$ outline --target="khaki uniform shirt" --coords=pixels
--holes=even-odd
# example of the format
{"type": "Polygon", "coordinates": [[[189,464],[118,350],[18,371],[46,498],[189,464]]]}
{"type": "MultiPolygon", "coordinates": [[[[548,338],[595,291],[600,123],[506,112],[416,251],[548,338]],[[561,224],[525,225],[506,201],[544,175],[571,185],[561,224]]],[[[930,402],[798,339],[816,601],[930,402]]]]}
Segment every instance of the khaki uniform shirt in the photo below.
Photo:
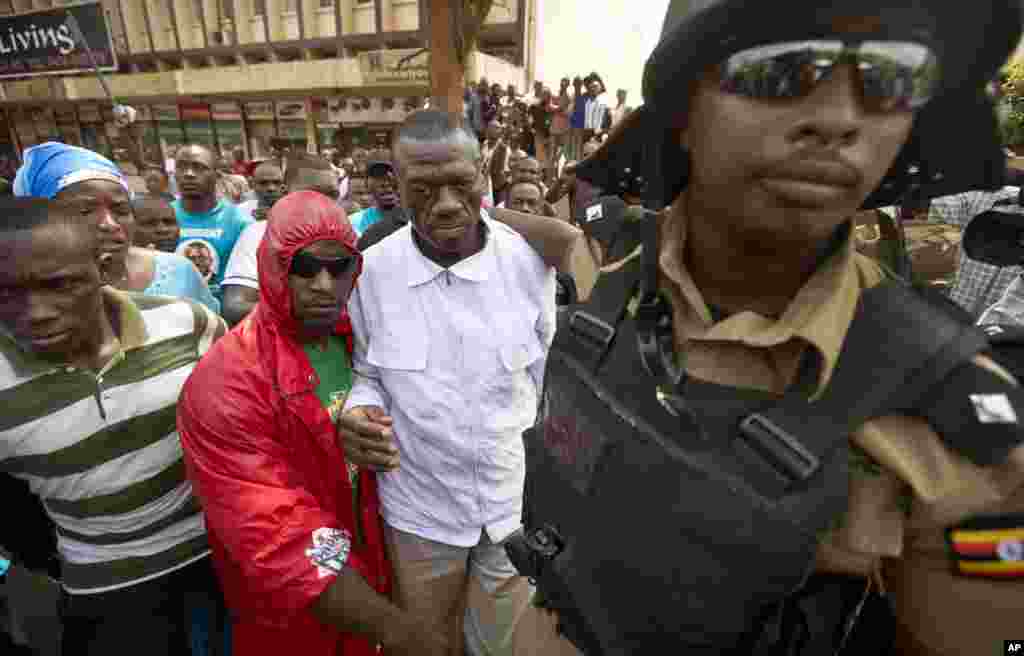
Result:
{"type": "MultiPolygon", "coordinates": [[[[902,624],[923,646],[921,653],[959,655],[993,653],[1002,640],[1021,635],[1021,614],[1024,609],[1024,584],[1020,581],[992,581],[953,576],[942,529],[977,512],[1024,512],[1024,446],[1013,451],[1004,465],[981,469],[947,448],[925,422],[917,418],[890,416],[866,423],[850,440],[881,467],[881,475],[858,471],[851,473],[849,511],[842,525],[823,540],[818,551],[818,571],[854,574],[872,577],[889,597],[902,624]],[[911,514],[905,514],[904,494],[911,497],[911,514]]],[[[672,209],[665,222],[659,259],[664,289],[672,305],[676,348],[685,354],[688,375],[717,384],[781,393],[793,382],[803,349],[814,348],[822,358],[818,394],[828,385],[862,291],[883,281],[883,273],[874,261],[855,252],[852,239],[822,264],[777,319],[745,311],[716,322],[681,259],[686,232],[685,215],[672,209]]],[[[974,363],[991,369],[1013,382],[1013,377],[982,355],[974,363]]],[[[610,272],[622,262],[601,269],[610,272]]]]}

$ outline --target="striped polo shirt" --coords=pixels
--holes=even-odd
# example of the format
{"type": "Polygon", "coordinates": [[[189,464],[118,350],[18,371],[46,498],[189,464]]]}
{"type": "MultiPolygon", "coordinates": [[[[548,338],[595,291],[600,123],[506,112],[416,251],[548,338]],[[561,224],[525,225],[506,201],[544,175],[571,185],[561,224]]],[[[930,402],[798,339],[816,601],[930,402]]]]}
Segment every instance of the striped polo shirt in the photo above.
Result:
{"type": "Polygon", "coordinates": [[[70,593],[97,593],[141,583],[185,566],[209,554],[201,508],[186,477],[176,422],[177,401],[182,387],[199,358],[226,329],[222,320],[200,304],[178,299],[130,294],[106,286],[102,292],[120,328],[121,352],[100,372],[55,365],[36,358],[0,335],[0,469],[26,481],[40,498],[56,525],[64,588],[70,593]]]}

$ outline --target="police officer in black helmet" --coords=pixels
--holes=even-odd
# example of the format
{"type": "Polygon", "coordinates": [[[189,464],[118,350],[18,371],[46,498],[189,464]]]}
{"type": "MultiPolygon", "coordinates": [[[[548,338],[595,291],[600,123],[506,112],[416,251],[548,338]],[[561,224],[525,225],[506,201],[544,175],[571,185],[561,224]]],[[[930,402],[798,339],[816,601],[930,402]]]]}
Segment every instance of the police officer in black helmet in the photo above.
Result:
{"type": "Polygon", "coordinates": [[[1024,395],[983,334],[943,300],[928,297],[854,252],[850,218],[859,209],[899,203],[910,194],[936,195],[1000,186],[1004,163],[991,104],[983,90],[1021,38],[1022,6],[1009,0],[982,2],[847,0],[672,0],[660,43],[645,66],[644,105],[625,120],[576,174],[604,189],[617,189],[626,169],[648,181],[646,205],[665,211],[623,219],[610,201],[584,208],[584,229],[604,240],[607,265],[587,303],[569,307],[550,355],[538,424],[525,435],[528,467],[522,539],[511,549],[517,567],[534,578],[546,606],[558,613],[562,631],[586,654],[854,654],[851,634],[869,598],[884,599],[895,611],[899,650],[918,655],[994,653],[1018,628],[1024,600],[1024,429],[1024,395]]]}

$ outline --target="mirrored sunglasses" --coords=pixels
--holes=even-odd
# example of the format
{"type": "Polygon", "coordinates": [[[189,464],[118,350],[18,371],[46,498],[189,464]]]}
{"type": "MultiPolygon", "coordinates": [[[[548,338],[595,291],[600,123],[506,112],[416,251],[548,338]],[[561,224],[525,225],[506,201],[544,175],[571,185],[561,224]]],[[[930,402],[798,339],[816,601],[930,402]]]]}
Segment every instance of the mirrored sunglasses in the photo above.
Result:
{"type": "Polygon", "coordinates": [[[740,51],[727,58],[720,67],[720,89],[725,92],[760,100],[793,99],[808,96],[821,82],[826,81],[837,65],[848,64],[855,66],[865,106],[872,111],[908,111],[920,108],[932,97],[940,78],[940,69],[937,57],[929,48],[919,43],[902,41],[876,41],[809,40],[769,44],[740,51]]]}
{"type": "Polygon", "coordinates": [[[351,256],[336,258],[320,258],[304,253],[296,253],[293,257],[289,274],[309,279],[316,277],[325,268],[332,277],[337,278],[348,272],[352,267],[356,258],[351,256]]]}

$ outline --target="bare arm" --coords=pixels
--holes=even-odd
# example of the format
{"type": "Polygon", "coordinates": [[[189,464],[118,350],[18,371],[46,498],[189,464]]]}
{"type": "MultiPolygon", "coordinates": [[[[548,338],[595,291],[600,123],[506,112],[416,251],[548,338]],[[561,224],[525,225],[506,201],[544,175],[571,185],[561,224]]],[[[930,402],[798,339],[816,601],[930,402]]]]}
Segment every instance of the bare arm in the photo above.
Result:
{"type": "Polygon", "coordinates": [[[241,285],[224,285],[223,291],[222,315],[231,327],[239,323],[253,310],[259,299],[259,290],[241,285]]]}
{"type": "Polygon", "coordinates": [[[571,268],[571,256],[574,249],[583,236],[583,231],[560,219],[538,215],[527,214],[506,209],[495,209],[491,211],[495,219],[504,223],[522,235],[547,264],[562,272],[569,272],[571,268]]]}
{"type": "Polygon", "coordinates": [[[438,655],[446,653],[445,637],[422,628],[413,619],[371,588],[358,572],[347,567],[317,599],[311,609],[318,620],[343,632],[362,634],[398,654],[410,654],[438,655]]]}

